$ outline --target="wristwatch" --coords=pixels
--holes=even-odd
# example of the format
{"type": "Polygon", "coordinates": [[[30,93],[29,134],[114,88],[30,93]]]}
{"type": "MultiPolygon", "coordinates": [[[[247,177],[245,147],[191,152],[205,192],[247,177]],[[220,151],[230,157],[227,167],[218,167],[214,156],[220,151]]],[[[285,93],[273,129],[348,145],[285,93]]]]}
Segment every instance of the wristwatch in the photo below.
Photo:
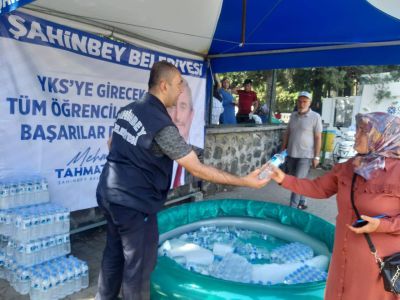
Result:
{"type": "Polygon", "coordinates": [[[318,156],[314,157],[314,160],[320,160],[320,158],[321,157],[318,156]]]}

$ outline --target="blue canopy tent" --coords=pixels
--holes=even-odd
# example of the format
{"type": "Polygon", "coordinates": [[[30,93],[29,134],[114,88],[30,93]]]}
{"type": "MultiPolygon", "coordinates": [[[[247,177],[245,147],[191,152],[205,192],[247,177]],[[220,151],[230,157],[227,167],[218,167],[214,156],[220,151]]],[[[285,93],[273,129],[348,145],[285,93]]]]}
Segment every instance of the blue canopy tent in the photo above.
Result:
{"type": "Polygon", "coordinates": [[[190,0],[172,0],[168,1],[156,0],[143,1],[139,0],[93,0],[68,2],[48,0],[37,0],[26,6],[26,12],[40,14],[49,18],[57,16],[67,24],[74,27],[90,26],[90,31],[97,31],[103,35],[106,29],[112,35],[130,42],[148,42],[147,46],[158,49],[162,47],[170,51],[178,51],[185,55],[201,57],[208,59],[214,72],[218,72],[320,66],[400,64],[400,6],[396,0],[335,0],[270,0],[266,1],[244,0],[206,0],[202,1],[190,0]]]}
{"type": "MultiPolygon", "coordinates": [[[[335,0],[270,0],[266,1],[244,0],[166,0],[119,0],[115,1],[99,0],[74,1],[72,6],[70,2],[47,0],[36,0],[25,6],[22,11],[82,30],[116,38],[142,47],[190,58],[207,60],[209,68],[207,94],[211,94],[212,73],[239,71],[310,67],[362,65],[387,65],[400,63],[400,5],[394,0],[335,0]]],[[[24,4],[31,1],[20,1],[24,4]]]]}
{"type": "Polygon", "coordinates": [[[246,1],[246,8],[245,31],[241,35],[243,1],[224,1],[218,23],[208,55],[216,72],[321,66],[369,65],[400,64],[400,5],[395,6],[393,1],[375,1],[355,0],[351,1],[339,0],[335,1],[319,0],[295,1],[276,0],[270,1],[246,1]]]}

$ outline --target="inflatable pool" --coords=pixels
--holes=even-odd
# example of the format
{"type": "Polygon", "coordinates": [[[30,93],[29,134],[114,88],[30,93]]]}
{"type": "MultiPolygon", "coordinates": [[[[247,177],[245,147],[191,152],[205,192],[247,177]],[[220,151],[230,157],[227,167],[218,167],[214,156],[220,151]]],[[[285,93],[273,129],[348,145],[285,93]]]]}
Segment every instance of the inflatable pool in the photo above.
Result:
{"type": "MultiPolygon", "coordinates": [[[[333,225],[317,217],[298,210],[272,203],[246,200],[225,199],[221,200],[205,201],[181,205],[162,211],[159,215],[160,244],[167,240],[183,233],[195,230],[203,226],[213,225],[220,226],[234,226],[266,233],[291,242],[299,242],[309,245],[317,255],[324,255],[329,256],[333,246],[334,230],[333,225]]],[[[268,286],[259,284],[234,282],[216,278],[187,270],[168,257],[159,257],[156,268],[152,275],[152,288],[151,299],[262,299],[323,299],[325,285],[324,281],[291,285],[277,284],[268,286]]]]}

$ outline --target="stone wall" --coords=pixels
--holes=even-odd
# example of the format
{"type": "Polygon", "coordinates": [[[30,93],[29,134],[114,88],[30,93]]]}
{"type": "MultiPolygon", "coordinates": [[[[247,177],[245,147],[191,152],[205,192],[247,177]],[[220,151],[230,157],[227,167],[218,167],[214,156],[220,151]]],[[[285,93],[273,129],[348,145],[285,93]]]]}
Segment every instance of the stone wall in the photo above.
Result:
{"type": "MultiPolygon", "coordinates": [[[[283,134],[287,125],[263,125],[265,126],[245,127],[232,127],[210,128],[206,129],[206,137],[204,153],[204,163],[212,165],[220,169],[239,175],[244,175],[265,163],[270,157],[270,156],[278,151],[282,143],[283,134]]],[[[217,192],[231,189],[233,187],[222,185],[218,185],[206,182],[203,182],[202,187],[203,192],[208,195],[213,194],[217,192]]]]}
{"type": "MultiPolygon", "coordinates": [[[[273,153],[277,152],[281,144],[283,133],[286,127],[283,125],[267,125],[263,126],[241,127],[207,128],[203,162],[237,175],[244,175],[265,163],[273,153]]],[[[223,185],[219,185],[193,180],[193,182],[170,191],[168,198],[169,202],[173,202],[173,205],[187,201],[199,200],[201,194],[200,190],[207,195],[210,195],[220,191],[232,189],[234,187],[223,185]],[[186,195],[191,197],[185,200],[186,195]],[[175,202],[174,199],[180,200],[175,202]]],[[[102,214],[98,208],[93,208],[73,212],[71,215],[71,228],[72,230],[86,226],[91,227],[91,224],[105,220],[102,214]]]]}

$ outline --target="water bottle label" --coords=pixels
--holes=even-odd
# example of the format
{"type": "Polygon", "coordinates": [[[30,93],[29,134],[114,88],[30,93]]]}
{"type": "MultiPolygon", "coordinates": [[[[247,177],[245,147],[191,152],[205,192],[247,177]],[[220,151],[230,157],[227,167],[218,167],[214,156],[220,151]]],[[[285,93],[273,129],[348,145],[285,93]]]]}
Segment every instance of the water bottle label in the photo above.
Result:
{"type": "Polygon", "coordinates": [[[26,250],[26,246],[23,244],[19,244],[18,248],[17,249],[18,252],[20,253],[24,253],[26,250]]]}
{"type": "Polygon", "coordinates": [[[38,226],[40,223],[40,218],[37,216],[33,216],[32,221],[32,222],[34,226],[38,226]]]}
{"type": "Polygon", "coordinates": [[[48,189],[48,183],[46,179],[42,179],[41,182],[41,188],[43,191],[47,191],[48,189]]]}
{"type": "Polygon", "coordinates": [[[64,237],[61,235],[62,236],[58,235],[60,236],[56,236],[56,244],[59,245],[63,244],[64,242],[64,237]]]}
{"type": "Polygon", "coordinates": [[[70,238],[69,234],[66,234],[64,237],[64,243],[69,243],[70,242],[70,238]]]}
{"type": "Polygon", "coordinates": [[[53,224],[52,219],[50,215],[47,215],[46,220],[46,224],[52,224],[52,222],[53,224]]]}
{"type": "Polygon", "coordinates": [[[56,245],[56,241],[54,237],[50,237],[49,240],[49,244],[48,242],[50,248],[51,247],[52,247],[56,245]]]}
{"type": "Polygon", "coordinates": [[[30,276],[28,271],[24,271],[22,274],[22,280],[26,281],[30,280],[30,276]]]}
{"type": "Polygon", "coordinates": [[[33,251],[34,253],[35,245],[32,243],[28,243],[26,246],[26,252],[27,254],[31,254],[33,251]]]}
{"type": "Polygon", "coordinates": [[[275,166],[278,167],[280,166],[282,162],[281,161],[278,157],[274,156],[270,161],[270,164],[275,166]]]}
{"type": "Polygon", "coordinates": [[[17,186],[16,184],[12,184],[10,187],[10,191],[9,189],[10,196],[14,196],[15,195],[17,190],[17,186]]]}
{"type": "Polygon", "coordinates": [[[3,186],[0,190],[0,197],[4,198],[7,197],[8,197],[9,193],[9,187],[7,186],[3,186]]]}
{"type": "Polygon", "coordinates": [[[88,265],[85,263],[83,263],[82,266],[82,272],[83,276],[86,276],[88,273],[88,265]]]}
{"type": "Polygon", "coordinates": [[[59,222],[63,222],[64,220],[64,213],[58,213],[57,215],[57,219],[59,222]]]}
{"type": "Polygon", "coordinates": [[[26,189],[27,193],[31,193],[33,190],[33,185],[30,181],[28,184],[27,182],[26,189]]]}
{"type": "Polygon", "coordinates": [[[23,219],[22,224],[22,229],[29,229],[31,226],[31,220],[27,218],[25,219],[23,219]]]}
{"type": "Polygon", "coordinates": [[[27,187],[25,183],[20,183],[19,186],[19,190],[21,194],[23,194],[27,192],[27,187]]]}
{"type": "Polygon", "coordinates": [[[51,240],[50,239],[46,239],[44,243],[45,247],[46,248],[51,247],[51,240]]]}
{"type": "Polygon", "coordinates": [[[14,224],[16,228],[19,228],[21,226],[22,220],[21,216],[17,216],[15,219],[15,220],[14,224]]]}

